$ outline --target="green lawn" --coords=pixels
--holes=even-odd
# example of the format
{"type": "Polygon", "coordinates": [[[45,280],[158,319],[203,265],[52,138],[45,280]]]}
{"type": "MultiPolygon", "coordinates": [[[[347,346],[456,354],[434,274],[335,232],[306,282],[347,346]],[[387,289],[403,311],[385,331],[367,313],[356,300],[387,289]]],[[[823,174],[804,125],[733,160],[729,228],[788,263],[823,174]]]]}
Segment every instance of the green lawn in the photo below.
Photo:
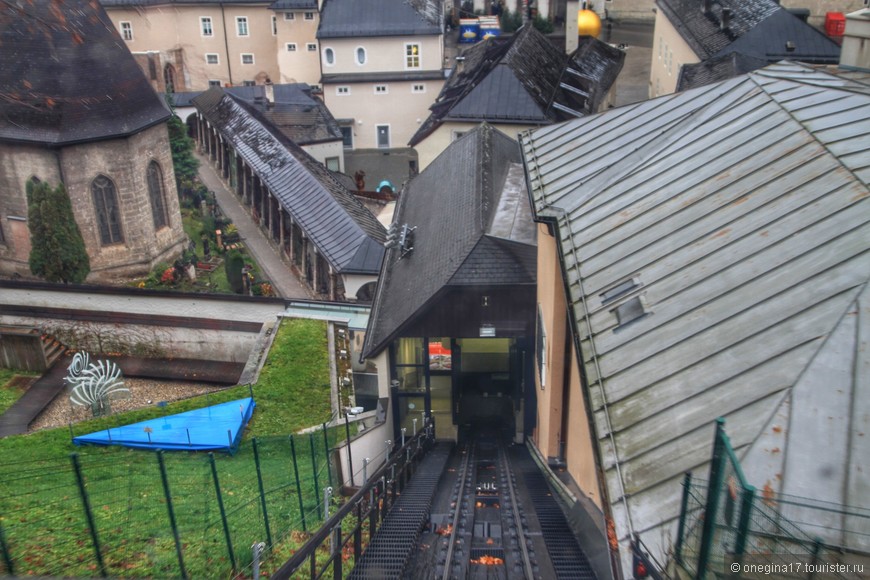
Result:
{"type": "Polygon", "coordinates": [[[18,371],[10,369],[0,368],[0,413],[4,412],[16,402],[25,391],[18,387],[12,386],[8,384],[11,379],[17,375],[33,376],[33,373],[22,371],[18,371]]]}
{"type": "MultiPolygon", "coordinates": [[[[214,473],[209,453],[165,452],[166,475],[187,573],[190,578],[229,577],[231,552],[239,569],[250,564],[250,544],[267,539],[265,522],[267,514],[273,543],[286,552],[282,539],[298,543],[304,512],[307,530],[318,525],[318,499],[324,486],[336,476],[325,460],[325,449],[343,435],[343,428],[322,433],[294,436],[292,444],[288,435],[308,426],[319,425],[331,417],[326,325],[323,321],[288,319],[282,323],[254,391],[257,407],[238,452],[234,456],[214,455],[214,473]],[[261,497],[252,439],[256,438],[264,491],[261,497]],[[230,553],[218,500],[220,490],[232,549],[230,553]],[[295,474],[297,468],[303,506],[301,512],[295,474]]],[[[154,452],[111,447],[74,447],[68,427],[0,440],[0,522],[15,574],[86,577],[100,574],[70,454],[77,454],[105,566],[110,576],[140,577],[179,577],[180,571],[158,459],[154,452]]],[[[248,387],[240,386],[210,395],[170,404],[165,409],[149,408],[81,423],[73,427],[77,435],[248,396],[248,387]]],[[[0,573],[9,572],[4,558],[0,558],[0,573]]]]}

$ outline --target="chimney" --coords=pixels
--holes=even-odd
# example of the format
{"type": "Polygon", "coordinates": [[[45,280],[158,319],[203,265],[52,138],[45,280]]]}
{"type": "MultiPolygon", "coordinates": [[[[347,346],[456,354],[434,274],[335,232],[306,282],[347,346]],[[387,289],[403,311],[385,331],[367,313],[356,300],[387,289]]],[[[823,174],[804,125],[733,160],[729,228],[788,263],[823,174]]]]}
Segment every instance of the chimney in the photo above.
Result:
{"type": "Polygon", "coordinates": [[[264,84],[265,92],[265,96],[267,104],[267,107],[274,104],[274,87],[272,81],[268,77],[264,84]]]}
{"type": "Polygon", "coordinates": [[[795,51],[796,47],[795,43],[793,41],[789,40],[790,41],[787,41],[785,46],[786,50],[786,51],[790,53],[795,51]]]}
{"type": "Polygon", "coordinates": [[[723,7],[721,10],[720,23],[720,30],[724,31],[728,31],[730,26],[732,9],[723,7]]]}

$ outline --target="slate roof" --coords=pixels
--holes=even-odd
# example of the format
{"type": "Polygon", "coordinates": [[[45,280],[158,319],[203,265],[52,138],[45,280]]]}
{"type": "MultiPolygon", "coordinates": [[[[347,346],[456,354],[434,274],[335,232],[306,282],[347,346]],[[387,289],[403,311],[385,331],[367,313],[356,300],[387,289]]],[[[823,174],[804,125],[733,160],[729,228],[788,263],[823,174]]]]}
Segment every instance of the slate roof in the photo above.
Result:
{"type": "Polygon", "coordinates": [[[484,124],[453,143],[405,187],[399,198],[394,223],[416,226],[413,253],[400,260],[398,249],[388,249],[382,268],[363,349],[365,357],[377,354],[413,320],[442,289],[458,286],[534,284],[536,273],[536,250],[533,238],[524,233],[521,227],[504,227],[506,222],[526,221],[529,227],[534,228],[527,199],[522,199],[520,158],[517,143],[489,125],[484,124]]]}
{"type": "Polygon", "coordinates": [[[215,87],[192,100],[196,107],[262,180],[284,209],[289,212],[326,260],[339,272],[345,274],[377,274],[383,257],[384,228],[371,213],[343,186],[333,174],[269,123],[257,108],[215,87]]]}
{"type": "Polygon", "coordinates": [[[434,104],[430,107],[431,113],[412,138],[409,145],[415,146],[446,121],[487,122],[533,124],[547,124],[588,114],[597,110],[623,66],[625,53],[591,37],[580,38],[580,47],[568,57],[528,23],[511,37],[494,37],[471,47],[462,54],[464,58],[446,82],[434,104]]]}
{"type": "Polygon", "coordinates": [[[269,0],[233,0],[229,1],[215,0],[99,0],[99,3],[105,7],[142,7],[168,5],[206,5],[211,4],[217,6],[222,5],[253,5],[257,4],[264,5],[269,3],[269,0]]]}
{"type": "Polygon", "coordinates": [[[318,8],[317,0],[277,0],[270,5],[270,9],[277,11],[282,10],[312,10],[316,11],[318,8]]]}
{"type": "Polygon", "coordinates": [[[419,35],[442,35],[442,18],[440,4],[437,0],[325,0],[321,9],[321,20],[317,35],[319,39],[332,38],[419,35]]]}
{"type": "Polygon", "coordinates": [[[702,61],[698,63],[688,64],[681,66],[677,83],[677,91],[681,91],[702,86],[751,72],[767,65],[768,61],[747,56],[736,52],[732,52],[725,55],[702,61]]]}
{"type": "Polygon", "coordinates": [[[125,46],[114,26],[102,8],[81,0],[70,0],[58,8],[50,0],[35,0],[24,4],[4,3],[0,6],[0,112],[0,140],[53,145],[60,145],[127,136],[168,120],[169,112],[161,98],[157,95],[125,46]]]}
{"type": "Polygon", "coordinates": [[[787,59],[820,64],[836,64],[839,59],[839,46],[818,30],[804,22],[773,0],[713,0],[710,13],[703,12],[701,0],[657,0],[657,4],[682,37],[701,60],[736,52],[771,62],[787,59]],[[721,24],[723,7],[731,10],[729,27],[723,30],[721,24]],[[796,45],[793,51],[786,51],[786,44],[789,40],[796,45]]]}
{"type": "MultiPolygon", "coordinates": [[[[617,533],[622,542],[635,530],[660,556],[674,537],[684,472],[706,478],[716,417],[725,416],[727,431],[752,485],[842,505],[868,506],[870,439],[860,435],[870,432],[870,212],[870,86],[795,63],[782,63],[733,79],[530,132],[520,137],[536,216],[555,222],[587,383],[590,404],[617,533]],[[642,295],[648,315],[619,327],[613,309],[642,295]],[[640,284],[634,291],[605,304],[602,293],[633,276],[640,284]]],[[[850,526],[865,552],[870,548],[868,522],[855,520],[850,526]]]]}
{"type": "MultiPolygon", "coordinates": [[[[338,123],[322,101],[311,96],[311,87],[305,83],[273,84],[274,96],[274,103],[271,107],[265,104],[265,89],[264,85],[229,87],[222,90],[258,107],[263,117],[299,146],[339,140],[342,136],[338,123]]],[[[176,107],[192,106],[192,100],[203,92],[172,93],[173,102],[176,107]]]]}

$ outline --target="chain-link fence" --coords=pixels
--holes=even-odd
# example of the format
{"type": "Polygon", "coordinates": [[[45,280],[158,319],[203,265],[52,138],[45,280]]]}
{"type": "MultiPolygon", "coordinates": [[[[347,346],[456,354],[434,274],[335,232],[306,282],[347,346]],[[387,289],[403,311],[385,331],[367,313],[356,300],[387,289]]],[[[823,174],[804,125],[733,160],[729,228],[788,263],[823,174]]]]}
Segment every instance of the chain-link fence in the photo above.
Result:
{"type": "MultiPolygon", "coordinates": [[[[817,536],[811,536],[801,527],[784,515],[782,505],[812,507],[811,500],[771,494],[758,495],[755,488],[747,482],[724,427],[724,419],[718,419],[709,479],[705,482],[686,473],[674,556],[676,563],[695,578],[730,576],[739,579],[746,569],[784,570],[793,578],[810,578],[821,565],[853,559],[856,553],[826,542],[817,536]],[[748,568],[742,564],[752,561],[753,567],[748,568]]],[[[839,511],[870,520],[870,509],[838,507],[839,511]]],[[[825,567],[836,578],[853,578],[851,572],[842,573],[825,567]]],[[[828,511],[834,510],[831,506],[825,506],[828,511]]]]}
{"type": "Polygon", "coordinates": [[[251,575],[252,544],[265,543],[265,556],[283,545],[295,546],[323,522],[323,488],[336,484],[332,451],[338,438],[344,438],[344,428],[325,428],[302,435],[256,439],[243,443],[234,456],[183,452],[151,452],[114,449],[73,453],[65,463],[35,461],[4,465],[0,473],[0,570],[7,575],[34,575],[58,577],[126,577],[197,578],[251,575]]]}

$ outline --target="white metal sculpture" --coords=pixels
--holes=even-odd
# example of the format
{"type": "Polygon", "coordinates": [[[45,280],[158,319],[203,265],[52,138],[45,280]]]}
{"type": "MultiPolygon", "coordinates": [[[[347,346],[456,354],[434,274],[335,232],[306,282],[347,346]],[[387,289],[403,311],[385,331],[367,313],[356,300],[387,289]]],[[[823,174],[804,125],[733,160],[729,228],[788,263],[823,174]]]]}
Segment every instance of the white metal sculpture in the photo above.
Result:
{"type": "Polygon", "coordinates": [[[65,380],[70,386],[70,400],[72,404],[79,406],[90,407],[95,417],[110,413],[110,400],[129,396],[130,392],[124,385],[120,368],[114,362],[101,360],[91,364],[88,353],[76,353],[68,369],[68,374],[65,380]]]}

